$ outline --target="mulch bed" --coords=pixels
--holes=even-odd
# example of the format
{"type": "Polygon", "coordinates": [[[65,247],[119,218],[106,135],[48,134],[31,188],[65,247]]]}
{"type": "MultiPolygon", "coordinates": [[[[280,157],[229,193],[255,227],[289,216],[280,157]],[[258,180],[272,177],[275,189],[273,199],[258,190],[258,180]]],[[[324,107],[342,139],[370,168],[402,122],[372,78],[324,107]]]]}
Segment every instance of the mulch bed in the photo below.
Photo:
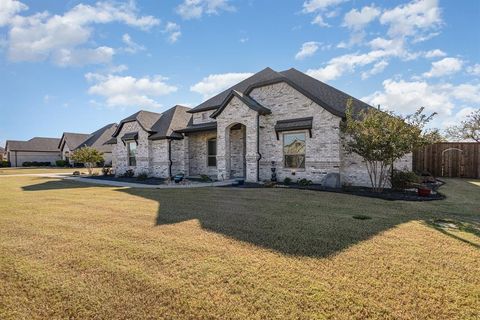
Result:
{"type": "MultiPolygon", "coordinates": [[[[371,188],[365,187],[354,187],[332,188],[327,188],[318,184],[314,184],[307,186],[303,186],[295,184],[286,185],[279,183],[272,187],[277,188],[281,188],[296,189],[318,191],[330,192],[354,195],[359,196],[376,198],[393,201],[399,200],[406,201],[423,201],[442,200],[446,198],[443,194],[437,192],[428,196],[418,196],[417,192],[413,191],[406,191],[390,189],[386,189],[382,192],[373,192],[371,188]]],[[[255,183],[246,183],[242,185],[227,186],[227,187],[244,188],[268,188],[264,185],[255,183]]]]}
{"type": "Polygon", "coordinates": [[[114,181],[120,182],[135,183],[149,185],[161,185],[165,183],[165,179],[157,178],[148,178],[144,180],[140,180],[134,177],[130,178],[123,177],[105,176],[82,176],[82,178],[101,180],[114,181]]]}

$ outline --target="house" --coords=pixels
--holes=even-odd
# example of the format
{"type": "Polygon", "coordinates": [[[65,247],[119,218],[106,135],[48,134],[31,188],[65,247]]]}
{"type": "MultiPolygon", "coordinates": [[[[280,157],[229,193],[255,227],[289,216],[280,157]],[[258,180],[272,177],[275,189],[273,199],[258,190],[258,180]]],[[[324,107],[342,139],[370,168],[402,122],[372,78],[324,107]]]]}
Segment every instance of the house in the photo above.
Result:
{"type": "Polygon", "coordinates": [[[62,159],[73,165],[73,160],[70,159],[71,154],[77,149],[86,146],[94,148],[103,153],[103,156],[106,164],[112,164],[112,146],[104,143],[110,139],[117,128],[117,123],[113,123],[107,125],[92,133],[88,134],[64,132],[59,142],[58,148],[60,149],[62,159]]]}
{"type": "Polygon", "coordinates": [[[0,161],[5,161],[7,159],[6,154],[6,152],[4,148],[2,147],[0,147],[0,161]]]}
{"type": "Polygon", "coordinates": [[[179,172],[185,172],[185,156],[184,147],[185,141],[184,136],[175,131],[186,127],[192,116],[187,112],[189,108],[178,105],[162,113],[157,113],[145,111],[140,111],[120,121],[119,125],[113,135],[113,137],[107,144],[113,145],[113,166],[116,172],[120,174],[129,169],[135,170],[136,174],[147,173],[148,175],[160,177],[167,177],[179,172]]]}
{"type": "Polygon", "coordinates": [[[17,167],[22,166],[26,162],[48,162],[53,166],[57,160],[61,159],[61,155],[58,146],[60,139],[54,138],[35,137],[27,141],[23,141],[7,140],[5,148],[7,155],[7,159],[11,164],[12,167],[17,167]]]}
{"type": "MultiPolygon", "coordinates": [[[[347,101],[351,101],[354,112],[367,109],[371,106],[345,93],[294,69],[279,72],[266,68],[191,109],[177,106],[161,114],[142,111],[122,120],[110,143],[116,143],[113,153],[113,164],[118,175],[131,168],[136,174],[145,173],[153,176],[166,177],[179,173],[189,176],[209,175],[220,180],[236,178],[242,178],[252,182],[270,180],[274,170],[279,182],[288,177],[295,181],[303,178],[322,184],[329,173],[339,183],[358,185],[369,185],[369,178],[365,165],[359,156],[346,153],[344,145],[344,136],[339,126],[344,119],[347,101]]],[[[411,169],[411,155],[395,165],[411,169]]]]}

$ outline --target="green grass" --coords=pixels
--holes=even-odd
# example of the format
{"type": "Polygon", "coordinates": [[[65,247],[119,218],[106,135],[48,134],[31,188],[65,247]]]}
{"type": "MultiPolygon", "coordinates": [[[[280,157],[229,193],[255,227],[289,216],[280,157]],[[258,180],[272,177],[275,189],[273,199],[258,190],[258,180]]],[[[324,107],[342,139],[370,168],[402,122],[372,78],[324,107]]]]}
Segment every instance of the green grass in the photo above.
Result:
{"type": "Polygon", "coordinates": [[[480,251],[476,243],[478,236],[468,231],[480,224],[480,187],[465,180],[449,180],[441,189],[447,196],[447,200],[430,202],[394,202],[333,193],[283,189],[242,189],[220,188],[185,189],[133,189],[95,186],[81,183],[36,177],[3,177],[0,181],[0,319],[144,319],[153,318],[176,319],[364,319],[472,319],[480,317],[480,251]],[[431,224],[437,219],[447,219],[469,227],[451,233],[431,224]],[[353,215],[368,215],[368,220],[353,219],[353,215]]]}

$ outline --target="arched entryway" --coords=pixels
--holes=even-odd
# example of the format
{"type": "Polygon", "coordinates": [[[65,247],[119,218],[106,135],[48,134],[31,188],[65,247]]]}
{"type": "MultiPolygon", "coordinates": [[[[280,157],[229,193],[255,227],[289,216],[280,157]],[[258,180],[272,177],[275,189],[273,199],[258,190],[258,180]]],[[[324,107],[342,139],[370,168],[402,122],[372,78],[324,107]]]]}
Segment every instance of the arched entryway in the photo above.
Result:
{"type": "Polygon", "coordinates": [[[226,178],[246,178],[246,125],[239,123],[233,123],[226,128],[225,137],[226,146],[225,144],[226,152],[226,170],[228,177],[226,178]]]}

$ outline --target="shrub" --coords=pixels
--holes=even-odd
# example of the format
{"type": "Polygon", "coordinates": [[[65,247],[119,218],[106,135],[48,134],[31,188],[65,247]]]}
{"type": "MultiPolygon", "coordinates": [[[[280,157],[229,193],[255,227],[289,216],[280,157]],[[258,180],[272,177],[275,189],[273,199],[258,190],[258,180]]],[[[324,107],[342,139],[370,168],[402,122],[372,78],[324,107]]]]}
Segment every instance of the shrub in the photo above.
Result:
{"type": "Polygon", "coordinates": [[[143,172],[137,175],[137,180],[143,181],[147,179],[148,178],[148,174],[145,172],[143,172]]]}
{"type": "Polygon", "coordinates": [[[45,166],[49,166],[52,164],[49,162],[39,162],[35,161],[31,162],[29,161],[25,161],[27,162],[23,162],[22,165],[24,167],[38,167],[45,166]]]}
{"type": "Polygon", "coordinates": [[[9,161],[7,161],[3,160],[5,161],[0,161],[0,167],[10,167],[11,165],[9,161]]]}
{"type": "Polygon", "coordinates": [[[420,178],[415,172],[411,171],[407,171],[393,170],[391,178],[392,189],[407,189],[413,187],[415,183],[416,184],[420,182],[420,178]]]}
{"type": "Polygon", "coordinates": [[[312,181],[305,178],[303,178],[299,180],[298,183],[301,186],[308,186],[313,184],[313,182],[312,181]]]}
{"type": "Polygon", "coordinates": [[[128,169],[123,175],[123,177],[128,178],[130,178],[134,177],[134,173],[135,174],[133,170],[132,169],[128,169]]]}
{"type": "Polygon", "coordinates": [[[292,179],[288,177],[286,177],[283,182],[284,182],[285,185],[290,185],[292,181],[292,179]]]}
{"type": "Polygon", "coordinates": [[[103,167],[102,169],[102,173],[104,176],[108,176],[112,175],[112,169],[108,167],[103,167]]]}
{"type": "Polygon", "coordinates": [[[200,177],[201,181],[204,182],[209,182],[213,180],[209,177],[209,176],[205,174],[201,174],[200,177]]]}
{"type": "Polygon", "coordinates": [[[80,176],[81,175],[80,171],[74,171],[72,174],[75,176],[80,176]]]}
{"type": "Polygon", "coordinates": [[[64,160],[56,160],[56,166],[59,167],[65,167],[67,166],[67,162],[64,160]]]}

